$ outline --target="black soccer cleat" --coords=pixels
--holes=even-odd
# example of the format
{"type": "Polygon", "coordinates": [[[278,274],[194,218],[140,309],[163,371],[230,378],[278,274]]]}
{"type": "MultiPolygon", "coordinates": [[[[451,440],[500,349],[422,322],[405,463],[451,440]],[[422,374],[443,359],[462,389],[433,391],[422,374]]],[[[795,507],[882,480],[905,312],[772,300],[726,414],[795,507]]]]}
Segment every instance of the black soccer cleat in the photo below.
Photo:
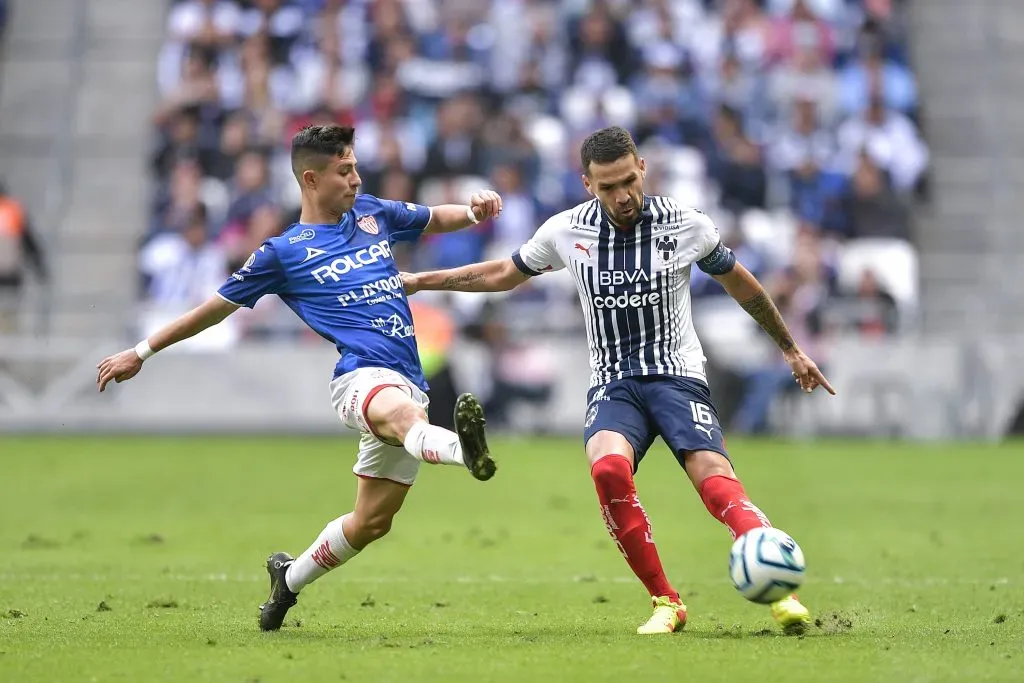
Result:
{"type": "Polygon", "coordinates": [[[262,631],[275,631],[281,628],[288,610],[297,603],[297,594],[292,592],[288,587],[285,579],[288,567],[295,561],[288,553],[278,552],[269,556],[266,563],[266,567],[270,577],[271,585],[269,598],[260,608],[259,626],[262,631]]]}
{"type": "Polygon", "coordinates": [[[486,440],[485,430],[486,422],[480,402],[471,394],[465,393],[458,397],[454,413],[455,430],[460,440],[464,460],[466,465],[473,477],[484,482],[494,476],[497,466],[490,455],[486,440]]]}

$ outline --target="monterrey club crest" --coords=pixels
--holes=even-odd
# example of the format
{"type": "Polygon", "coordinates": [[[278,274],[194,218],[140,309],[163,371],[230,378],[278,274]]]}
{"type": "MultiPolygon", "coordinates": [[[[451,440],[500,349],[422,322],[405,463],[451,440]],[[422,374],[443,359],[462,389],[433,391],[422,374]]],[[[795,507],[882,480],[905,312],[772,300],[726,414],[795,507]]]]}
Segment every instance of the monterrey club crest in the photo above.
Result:
{"type": "Polygon", "coordinates": [[[678,244],[676,238],[666,236],[659,239],[655,242],[655,248],[657,249],[662,261],[666,262],[670,261],[674,254],[678,244]]]}
{"type": "Polygon", "coordinates": [[[363,231],[372,235],[377,235],[379,232],[379,227],[375,219],[372,215],[367,215],[357,219],[357,226],[363,231]]]}

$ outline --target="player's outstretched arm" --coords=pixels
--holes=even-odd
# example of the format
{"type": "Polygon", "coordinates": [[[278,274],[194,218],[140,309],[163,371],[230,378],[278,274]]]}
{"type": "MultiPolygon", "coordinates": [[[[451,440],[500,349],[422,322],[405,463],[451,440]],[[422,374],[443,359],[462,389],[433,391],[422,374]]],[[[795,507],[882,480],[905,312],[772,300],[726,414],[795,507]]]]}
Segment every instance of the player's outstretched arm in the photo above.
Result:
{"type": "Polygon", "coordinates": [[[502,203],[500,195],[494,191],[486,190],[473,194],[468,206],[455,204],[434,206],[430,207],[431,217],[425,229],[425,233],[444,233],[460,230],[490,218],[500,215],[502,208],[502,203]]]}
{"type": "Polygon", "coordinates": [[[103,392],[107,384],[112,380],[118,383],[131,379],[141,370],[144,360],[153,354],[176,343],[193,336],[221,322],[240,307],[215,295],[199,306],[184,314],[155,333],[135,347],[103,359],[98,365],[98,391],[103,392]]]}
{"type": "Polygon", "coordinates": [[[819,385],[832,395],[836,393],[814,362],[800,350],[789,331],[779,311],[770,296],[757,279],[741,263],[736,263],[727,273],[712,275],[740,305],[768,334],[782,351],[785,359],[792,369],[795,379],[804,391],[810,392],[819,385]]]}
{"type": "Polygon", "coordinates": [[[515,264],[511,258],[467,265],[454,269],[416,273],[401,273],[406,293],[410,295],[422,290],[442,290],[472,292],[491,292],[508,291],[529,279],[515,264]]]}

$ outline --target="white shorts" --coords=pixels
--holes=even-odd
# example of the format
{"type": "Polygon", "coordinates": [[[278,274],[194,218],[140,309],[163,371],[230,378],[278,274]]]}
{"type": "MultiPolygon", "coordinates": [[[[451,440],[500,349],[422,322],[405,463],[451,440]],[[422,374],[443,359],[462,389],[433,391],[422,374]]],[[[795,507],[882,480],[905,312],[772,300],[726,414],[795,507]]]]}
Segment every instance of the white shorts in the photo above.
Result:
{"type": "Polygon", "coordinates": [[[386,442],[376,435],[366,418],[366,409],[373,397],[381,390],[388,387],[397,387],[407,392],[413,400],[425,410],[429,404],[429,398],[421,389],[398,372],[382,368],[360,368],[333,379],[330,385],[333,405],[340,419],[345,426],[361,433],[357,461],[352,472],[361,477],[387,479],[410,487],[414,482],[421,463],[401,446],[386,442]]]}

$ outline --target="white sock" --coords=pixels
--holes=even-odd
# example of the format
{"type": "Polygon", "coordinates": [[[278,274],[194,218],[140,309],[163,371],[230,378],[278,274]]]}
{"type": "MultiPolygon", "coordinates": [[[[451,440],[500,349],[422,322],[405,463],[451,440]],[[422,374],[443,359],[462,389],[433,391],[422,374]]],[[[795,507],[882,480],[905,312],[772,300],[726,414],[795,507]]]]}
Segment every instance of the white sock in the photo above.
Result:
{"type": "Polygon", "coordinates": [[[312,545],[289,566],[285,579],[289,589],[296,594],[305,586],[354,557],[359,551],[351,546],[343,532],[343,521],[353,513],[349,514],[330,522],[319,535],[312,545]]]}
{"type": "Polygon", "coordinates": [[[457,434],[446,429],[422,421],[417,423],[408,431],[404,441],[404,448],[414,457],[427,463],[465,466],[460,442],[457,434]]]}

